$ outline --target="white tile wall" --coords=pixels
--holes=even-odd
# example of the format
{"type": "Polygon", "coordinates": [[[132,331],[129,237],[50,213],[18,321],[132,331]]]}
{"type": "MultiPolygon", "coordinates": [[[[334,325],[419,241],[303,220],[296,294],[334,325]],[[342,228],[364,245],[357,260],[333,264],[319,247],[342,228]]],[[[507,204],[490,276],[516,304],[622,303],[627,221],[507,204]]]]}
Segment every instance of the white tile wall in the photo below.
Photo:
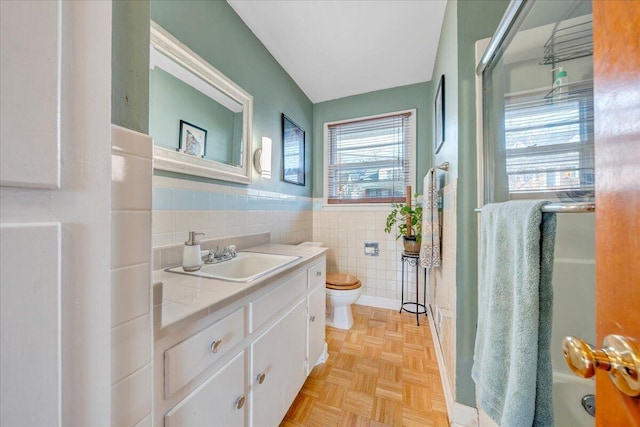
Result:
{"type": "Polygon", "coordinates": [[[149,301],[149,291],[150,275],[148,263],[144,263],[133,266],[120,268],[111,271],[111,301],[118,302],[111,305],[111,325],[114,327],[149,313],[150,302],[149,301]]]}
{"type": "MultiPolygon", "coordinates": [[[[396,235],[384,233],[386,218],[390,210],[353,208],[344,207],[336,208],[320,208],[313,212],[313,240],[323,243],[329,250],[327,254],[327,272],[341,272],[355,275],[362,281],[362,295],[388,299],[399,302],[401,298],[401,267],[400,256],[403,249],[402,239],[395,240],[396,235]],[[364,242],[377,242],[379,246],[379,257],[364,256],[364,242]]],[[[416,301],[415,287],[416,267],[407,267],[405,291],[408,295],[405,300],[416,301]]],[[[422,301],[423,273],[421,269],[420,274],[420,299],[422,301]]],[[[321,201],[319,199],[314,205],[319,206],[321,201]]]]}
{"type": "Polygon", "coordinates": [[[145,211],[151,204],[151,192],[147,190],[151,187],[151,178],[145,165],[149,161],[144,155],[139,148],[130,146],[133,144],[121,144],[121,147],[112,147],[112,178],[111,183],[112,197],[121,208],[125,209],[145,211]],[[129,147],[129,152],[125,151],[129,147]],[[131,184],[136,182],[136,186],[131,184]]]}
{"type": "MultiPolygon", "coordinates": [[[[187,240],[188,232],[194,230],[205,233],[204,239],[213,239],[241,235],[270,232],[272,243],[294,244],[312,239],[312,210],[277,210],[269,209],[261,210],[253,209],[237,209],[213,210],[199,209],[171,210],[153,209],[153,231],[152,240],[154,248],[179,244],[187,240]]],[[[158,176],[153,176],[153,188],[188,190],[198,192],[196,197],[202,198],[213,193],[227,197],[266,198],[288,200],[292,199],[310,202],[311,198],[290,196],[278,193],[177,179],[158,176]]]]}
{"type": "Polygon", "coordinates": [[[151,365],[147,365],[142,369],[130,375],[120,382],[112,385],[111,418],[111,426],[134,426],[140,423],[144,424],[144,419],[150,416],[152,407],[152,372],[151,365]]]}
{"type": "Polygon", "coordinates": [[[111,338],[112,342],[111,361],[111,372],[112,384],[114,384],[151,362],[151,348],[149,344],[151,342],[150,315],[146,314],[122,325],[112,328],[111,338]]]}
{"type": "Polygon", "coordinates": [[[151,274],[152,142],[149,136],[112,125],[112,185],[111,218],[112,247],[111,258],[111,311],[112,315],[111,366],[112,395],[111,420],[112,425],[125,426],[148,425],[150,421],[152,392],[151,373],[152,346],[151,297],[151,274]]]}
{"type": "MultiPolygon", "coordinates": [[[[118,210],[112,209],[112,218],[111,222],[112,238],[111,254],[112,264],[112,268],[117,268],[139,264],[148,262],[151,250],[150,242],[151,240],[151,211],[118,210]]],[[[112,199],[112,208],[114,204],[114,199],[112,199]]]]}

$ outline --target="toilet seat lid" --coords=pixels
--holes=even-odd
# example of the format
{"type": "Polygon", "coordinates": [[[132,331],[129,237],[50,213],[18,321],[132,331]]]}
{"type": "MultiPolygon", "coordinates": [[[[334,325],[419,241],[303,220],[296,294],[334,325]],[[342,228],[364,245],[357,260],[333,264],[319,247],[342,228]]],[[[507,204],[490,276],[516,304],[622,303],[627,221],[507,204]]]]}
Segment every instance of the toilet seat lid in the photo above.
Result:
{"type": "Polygon", "coordinates": [[[353,275],[341,273],[328,273],[326,276],[326,289],[345,290],[350,290],[357,289],[361,287],[361,283],[359,279],[353,275]]]}

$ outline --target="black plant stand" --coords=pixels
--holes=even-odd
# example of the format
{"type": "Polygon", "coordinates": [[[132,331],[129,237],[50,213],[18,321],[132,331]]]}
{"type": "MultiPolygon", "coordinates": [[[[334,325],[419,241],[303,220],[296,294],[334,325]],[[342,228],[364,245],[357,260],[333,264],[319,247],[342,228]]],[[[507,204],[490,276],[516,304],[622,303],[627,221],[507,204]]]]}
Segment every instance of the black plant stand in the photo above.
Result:
{"type": "MultiPolygon", "coordinates": [[[[419,315],[424,313],[427,317],[426,300],[426,269],[424,269],[423,298],[423,303],[409,301],[405,301],[404,287],[405,283],[405,267],[408,271],[408,266],[416,266],[416,301],[419,297],[419,272],[420,268],[419,261],[419,254],[412,254],[403,252],[401,256],[402,267],[401,280],[401,293],[402,291],[400,314],[403,310],[405,311],[416,314],[416,318],[417,326],[419,326],[419,315]],[[405,305],[411,305],[415,306],[415,311],[405,308],[405,305]]],[[[407,290],[407,296],[409,293],[407,288],[407,290]]],[[[409,274],[407,270],[407,275],[409,274]]]]}

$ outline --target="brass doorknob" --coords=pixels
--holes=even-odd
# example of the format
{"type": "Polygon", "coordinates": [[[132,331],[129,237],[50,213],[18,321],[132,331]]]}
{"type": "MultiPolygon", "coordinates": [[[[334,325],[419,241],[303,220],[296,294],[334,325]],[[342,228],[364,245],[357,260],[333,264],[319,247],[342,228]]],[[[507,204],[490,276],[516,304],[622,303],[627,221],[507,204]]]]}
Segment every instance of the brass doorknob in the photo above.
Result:
{"type": "Polygon", "coordinates": [[[632,397],[640,396],[640,353],[637,344],[623,336],[617,335],[609,335],[604,338],[602,349],[597,350],[579,338],[569,336],[563,340],[562,349],[565,361],[571,370],[578,376],[585,378],[593,377],[597,369],[609,372],[610,378],[619,390],[632,397]]]}

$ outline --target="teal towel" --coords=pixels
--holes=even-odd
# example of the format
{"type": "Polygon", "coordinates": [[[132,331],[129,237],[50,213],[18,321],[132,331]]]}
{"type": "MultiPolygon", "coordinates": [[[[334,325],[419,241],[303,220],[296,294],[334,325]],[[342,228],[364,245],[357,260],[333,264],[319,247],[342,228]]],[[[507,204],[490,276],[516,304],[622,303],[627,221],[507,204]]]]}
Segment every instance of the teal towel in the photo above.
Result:
{"type": "Polygon", "coordinates": [[[484,206],[482,210],[478,307],[478,320],[472,376],[476,384],[477,401],[482,409],[501,427],[553,426],[552,375],[550,348],[553,291],[552,277],[556,222],[556,214],[542,213],[541,208],[547,201],[514,201],[484,206]]]}

